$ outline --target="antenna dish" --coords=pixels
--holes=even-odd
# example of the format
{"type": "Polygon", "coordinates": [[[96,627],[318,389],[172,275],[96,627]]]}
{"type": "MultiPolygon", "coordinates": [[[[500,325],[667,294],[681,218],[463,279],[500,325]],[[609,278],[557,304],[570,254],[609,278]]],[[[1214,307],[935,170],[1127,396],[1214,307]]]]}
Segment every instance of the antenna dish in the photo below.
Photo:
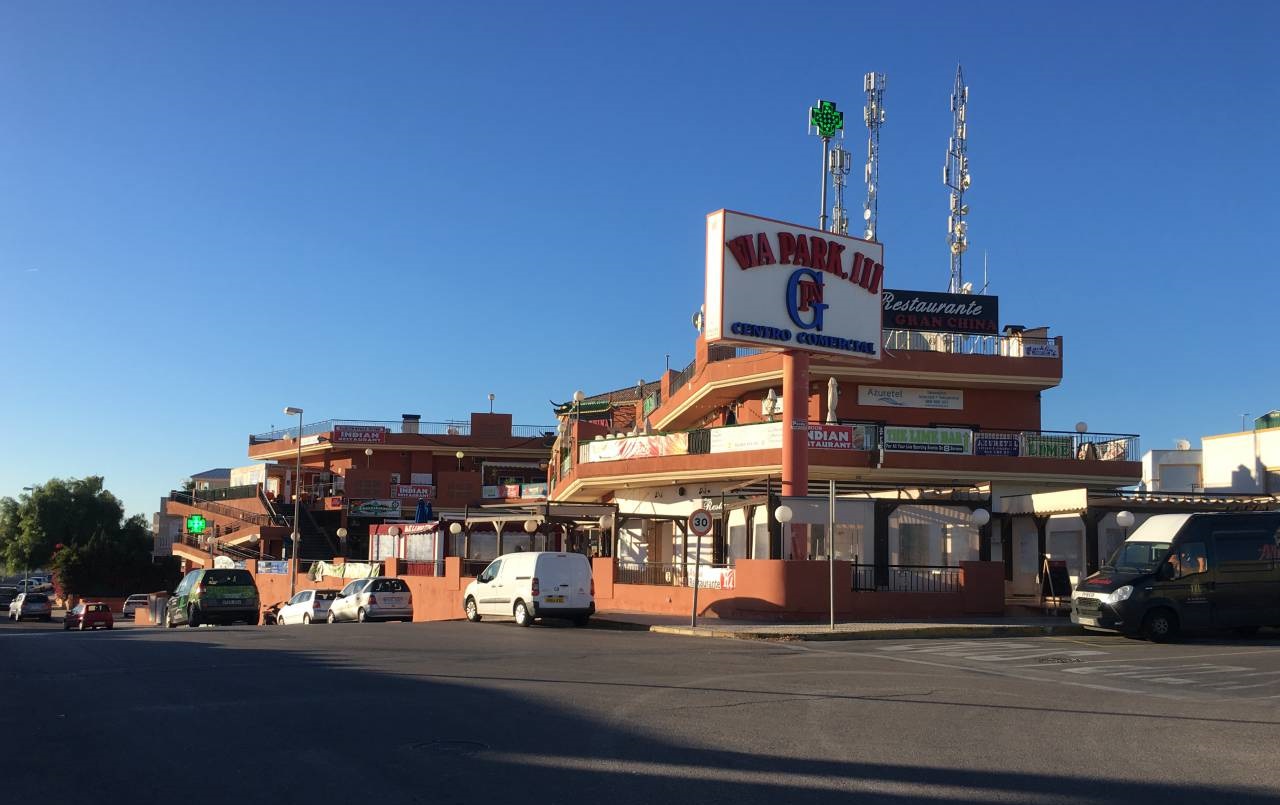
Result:
{"type": "Polygon", "coordinates": [[[1188,440],[1184,439],[1178,439],[1175,443],[1176,449],[1180,451],[1185,451],[1190,450],[1191,444],[1188,440]]]}

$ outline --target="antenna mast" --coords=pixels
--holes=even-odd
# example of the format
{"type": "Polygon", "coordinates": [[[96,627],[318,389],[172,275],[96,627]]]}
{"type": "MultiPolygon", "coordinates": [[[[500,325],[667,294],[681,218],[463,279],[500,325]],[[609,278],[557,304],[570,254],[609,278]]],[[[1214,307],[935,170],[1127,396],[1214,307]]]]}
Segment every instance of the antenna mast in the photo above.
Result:
{"type": "Polygon", "coordinates": [[[948,217],[948,242],[950,249],[950,276],[948,293],[966,293],[962,269],[963,255],[968,246],[966,217],[970,209],[963,203],[963,193],[971,184],[967,153],[967,112],[968,89],[964,83],[962,69],[958,64],[951,102],[951,108],[953,112],[953,132],[950,138],[946,161],[943,173],[944,184],[950,189],[950,211],[948,217]]]}
{"type": "Polygon", "coordinates": [[[875,241],[877,236],[880,135],[880,129],[885,119],[883,104],[883,97],[886,81],[886,74],[871,72],[864,76],[864,87],[867,97],[867,102],[864,108],[864,120],[869,132],[867,158],[864,175],[867,188],[867,194],[863,216],[866,223],[865,239],[875,241]]]}
{"type": "Polygon", "coordinates": [[[836,145],[828,154],[828,169],[832,176],[835,197],[830,232],[837,234],[848,235],[848,216],[844,204],[844,189],[846,178],[851,172],[851,153],[836,145]]]}

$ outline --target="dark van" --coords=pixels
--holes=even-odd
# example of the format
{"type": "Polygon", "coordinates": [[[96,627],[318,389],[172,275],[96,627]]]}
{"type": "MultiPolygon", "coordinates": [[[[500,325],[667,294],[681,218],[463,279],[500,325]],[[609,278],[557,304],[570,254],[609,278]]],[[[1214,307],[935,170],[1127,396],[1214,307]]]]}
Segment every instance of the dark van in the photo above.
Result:
{"type": "Polygon", "coordinates": [[[1091,629],[1138,634],[1157,642],[1172,640],[1185,631],[1232,630],[1239,634],[1252,634],[1262,626],[1280,626],[1280,512],[1244,512],[1155,515],[1144,522],[1116,551],[1097,572],[1080,583],[1072,598],[1071,621],[1091,629]]]}
{"type": "Polygon", "coordinates": [[[259,595],[252,574],[243,569],[197,569],[186,574],[167,603],[164,618],[165,627],[174,627],[184,622],[193,627],[206,623],[215,624],[228,624],[238,622],[258,625],[260,621],[259,595]]]}

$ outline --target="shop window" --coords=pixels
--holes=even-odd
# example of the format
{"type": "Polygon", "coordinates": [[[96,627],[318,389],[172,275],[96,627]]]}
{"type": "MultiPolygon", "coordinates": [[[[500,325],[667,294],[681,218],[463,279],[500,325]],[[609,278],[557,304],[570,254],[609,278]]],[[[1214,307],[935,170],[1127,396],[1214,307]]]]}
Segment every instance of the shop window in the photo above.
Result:
{"type": "Polygon", "coordinates": [[[743,558],[747,558],[747,529],[745,525],[729,526],[729,541],[726,562],[731,565],[735,564],[737,559],[743,558]]]}
{"type": "Polygon", "coordinates": [[[900,523],[897,530],[898,538],[898,548],[893,564],[906,565],[930,565],[930,528],[928,524],[916,523],[900,523]]]}

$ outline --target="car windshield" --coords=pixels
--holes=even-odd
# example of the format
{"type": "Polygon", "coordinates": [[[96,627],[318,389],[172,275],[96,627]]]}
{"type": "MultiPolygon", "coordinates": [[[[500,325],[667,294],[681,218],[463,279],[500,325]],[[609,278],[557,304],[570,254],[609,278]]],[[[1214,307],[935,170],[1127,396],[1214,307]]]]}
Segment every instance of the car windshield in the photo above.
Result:
{"type": "Polygon", "coordinates": [[[104,604],[93,604],[86,607],[86,611],[91,612],[101,612],[107,610],[107,606],[104,604]]]}
{"type": "Polygon", "coordinates": [[[29,594],[24,601],[27,603],[48,603],[48,597],[43,594],[29,594]]]}
{"type": "Polygon", "coordinates": [[[333,601],[338,595],[337,591],[327,590],[316,591],[315,598],[318,601],[333,601]]]}
{"type": "Polygon", "coordinates": [[[1154,571],[1156,567],[1164,558],[1170,547],[1170,543],[1154,542],[1139,542],[1127,541],[1121,545],[1109,559],[1104,567],[1123,572],[1140,573],[1149,573],[1154,571]]]}

